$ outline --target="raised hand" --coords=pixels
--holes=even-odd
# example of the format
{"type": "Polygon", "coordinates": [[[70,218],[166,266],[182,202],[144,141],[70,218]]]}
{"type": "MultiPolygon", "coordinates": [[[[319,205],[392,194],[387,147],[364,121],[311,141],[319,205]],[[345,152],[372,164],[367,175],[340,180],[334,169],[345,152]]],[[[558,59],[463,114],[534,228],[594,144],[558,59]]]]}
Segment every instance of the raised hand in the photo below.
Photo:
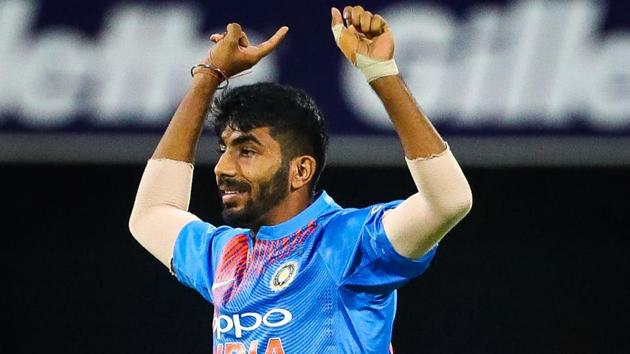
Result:
{"type": "Polygon", "coordinates": [[[250,68],[260,61],[264,57],[274,50],[283,39],[288,31],[288,27],[284,26],[277,30],[277,32],[267,40],[256,46],[250,44],[246,34],[238,23],[229,23],[226,29],[227,31],[221,34],[213,34],[210,38],[216,45],[211,48],[206,59],[206,64],[212,64],[225,72],[228,76],[232,76],[250,68]]]}
{"type": "Polygon", "coordinates": [[[392,59],[394,54],[394,41],[393,36],[386,22],[382,16],[366,11],[360,6],[346,6],[343,11],[343,15],[338,9],[333,7],[331,10],[332,20],[332,28],[337,44],[346,58],[356,65],[356,55],[357,53],[376,61],[384,61],[392,59]]]}

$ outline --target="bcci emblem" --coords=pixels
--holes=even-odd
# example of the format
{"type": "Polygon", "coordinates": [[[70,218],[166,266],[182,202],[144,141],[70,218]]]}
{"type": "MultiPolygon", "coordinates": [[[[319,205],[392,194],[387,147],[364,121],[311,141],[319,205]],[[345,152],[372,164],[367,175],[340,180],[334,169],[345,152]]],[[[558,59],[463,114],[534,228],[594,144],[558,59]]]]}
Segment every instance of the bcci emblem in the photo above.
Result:
{"type": "Polygon", "coordinates": [[[293,261],[288,262],[283,264],[277,269],[273,275],[271,280],[270,285],[271,290],[277,292],[285,289],[294,279],[296,275],[298,270],[298,266],[297,262],[293,261]]]}

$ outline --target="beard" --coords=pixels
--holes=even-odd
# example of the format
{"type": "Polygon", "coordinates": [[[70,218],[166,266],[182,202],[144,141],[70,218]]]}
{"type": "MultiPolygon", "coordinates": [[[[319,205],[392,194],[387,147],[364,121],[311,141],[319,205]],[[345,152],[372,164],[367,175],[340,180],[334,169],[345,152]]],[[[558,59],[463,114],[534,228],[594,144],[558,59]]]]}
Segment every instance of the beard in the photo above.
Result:
{"type": "MultiPolygon", "coordinates": [[[[263,224],[263,218],[265,214],[279,204],[289,193],[288,186],[289,166],[283,161],[281,165],[278,169],[268,181],[260,183],[257,195],[250,194],[243,208],[238,211],[223,204],[222,217],[223,221],[228,225],[234,227],[254,228],[263,224]]],[[[228,180],[227,184],[242,184],[245,182],[232,182],[228,180]]],[[[247,185],[251,193],[251,186],[247,185]]]]}

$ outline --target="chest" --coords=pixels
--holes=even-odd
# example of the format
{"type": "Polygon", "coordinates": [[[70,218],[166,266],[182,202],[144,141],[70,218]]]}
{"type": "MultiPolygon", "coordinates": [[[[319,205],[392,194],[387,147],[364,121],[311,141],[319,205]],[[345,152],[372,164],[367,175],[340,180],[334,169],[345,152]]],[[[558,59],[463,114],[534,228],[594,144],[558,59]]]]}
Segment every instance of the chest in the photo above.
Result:
{"type": "Polygon", "coordinates": [[[220,254],[216,260],[212,290],[213,305],[221,313],[233,313],[264,308],[298,300],[302,292],[309,287],[326,281],[322,276],[321,262],[317,262],[317,254],[316,250],[318,234],[317,228],[314,224],[291,235],[275,239],[255,239],[246,234],[235,236],[221,249],[220,254]]]}

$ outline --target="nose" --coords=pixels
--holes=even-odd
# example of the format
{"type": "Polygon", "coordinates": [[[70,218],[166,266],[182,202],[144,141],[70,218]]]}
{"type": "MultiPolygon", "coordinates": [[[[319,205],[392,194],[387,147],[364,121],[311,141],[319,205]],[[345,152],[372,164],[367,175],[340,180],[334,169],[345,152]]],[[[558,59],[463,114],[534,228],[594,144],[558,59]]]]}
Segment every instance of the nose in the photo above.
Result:
{"type": "Polygon", "coordinates": [[[217,179],[221,177],[232,177],[236,176],[236,166],[231,156],[227,150],[226,152],[222,153],[219,158],[214,168],[214,172],[217,179]]]}

